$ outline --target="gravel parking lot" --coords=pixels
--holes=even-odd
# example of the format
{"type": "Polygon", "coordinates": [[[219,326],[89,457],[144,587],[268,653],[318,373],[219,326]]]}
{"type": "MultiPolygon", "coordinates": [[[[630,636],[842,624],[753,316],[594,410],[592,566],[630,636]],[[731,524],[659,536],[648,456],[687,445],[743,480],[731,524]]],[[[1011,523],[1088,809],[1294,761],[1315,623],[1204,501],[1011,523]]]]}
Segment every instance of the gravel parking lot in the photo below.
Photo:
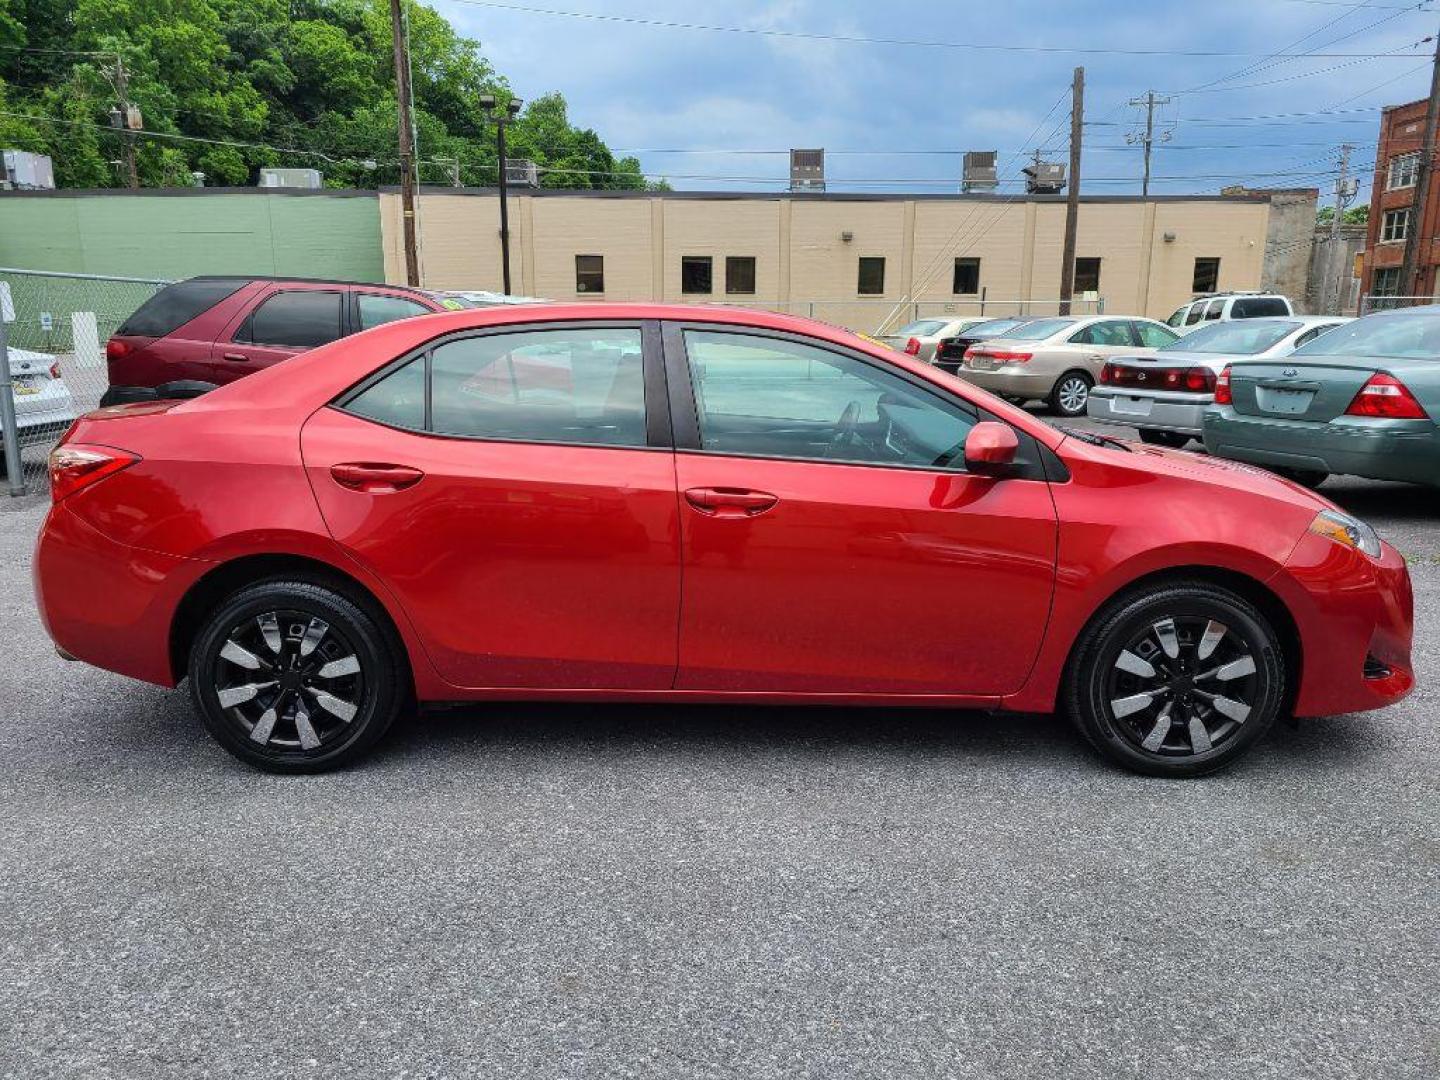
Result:
{"type": "Polygon", "coordinates": [[[1436,641],[1440,639],[1440,493],[1344,479],[1326,492],[1372,522],[1413,560],[1422,687],[1391,711],[1280,726],[1235,770],[1197,782],[1164,782],[1106,768],[1055,718],[896,711],[506,705],[412,718],[362,767],[319,778],[277,778],[249,771],[215,748],[190,716],[187,698],[57,659],[34,616],[27,566],[43,508],[30,499],[0,508],[0,561],[10,585],[0,603],[0,884],[0,1076],[133,1077],[1001,1077],[1426,1078],[1440,1076],[1440,855],[1436,641]]]}

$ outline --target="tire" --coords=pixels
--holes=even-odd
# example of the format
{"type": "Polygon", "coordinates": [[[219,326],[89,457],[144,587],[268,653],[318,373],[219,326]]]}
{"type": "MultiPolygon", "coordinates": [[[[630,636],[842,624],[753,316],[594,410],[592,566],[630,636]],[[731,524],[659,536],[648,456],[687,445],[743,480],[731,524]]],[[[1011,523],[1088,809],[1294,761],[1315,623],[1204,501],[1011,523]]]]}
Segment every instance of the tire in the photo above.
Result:
{"type": "Polygon", "coordinates": [[[1274,472],[1310,489],[1318,489],[1331,475],[1324,471],[1286,468],[1276,468],[1274,472]]]}
{"type": "Polygon", "coordinates": [[[1139,435],[1142,443],[1174,449],[1182,449],[1190,442],[1191,436],[1182,433],[1151,429],[1139,429],[1139,435]]]}
{"type": "Polygon", "coordinates": [[[362,757],[384,734],[407,699],[408,671],[396,636],[356,602],[329,587],[304,579],[277,578],[250,585],[224,600],[201,626],[190,649],[188,672],[192,700],[207,730],[230,754],[262,770],[279,773],[316,773],[344,765],[362,757]]]}
{"type": "Polygon", "coordinates": [[[1130,592],[1111,602],[1082,632],[1067,670],[1062,700],[1071,720],[1091,744],[1110,761],[1145,775],[1182,778],[1204,775],[1223,768],[1245,753],[1273,724],[1286,696],[1286,665],[1279,639],[1264,615],[1241,595],[1204,581],[1178,581],[1130,592]],[[1216,637],[1211,628],[1217,624],[1223,631],[1216,637]]]}
{"type": "Polygon", "coordinates": [[[1073,370],[1062,374],[1055,384],[1047,400],[1051,411],[1062,417],[1071,418],[1086,415],[1090,389],[1093,385],[1093,380],[1087,372],[1073,370]]]}

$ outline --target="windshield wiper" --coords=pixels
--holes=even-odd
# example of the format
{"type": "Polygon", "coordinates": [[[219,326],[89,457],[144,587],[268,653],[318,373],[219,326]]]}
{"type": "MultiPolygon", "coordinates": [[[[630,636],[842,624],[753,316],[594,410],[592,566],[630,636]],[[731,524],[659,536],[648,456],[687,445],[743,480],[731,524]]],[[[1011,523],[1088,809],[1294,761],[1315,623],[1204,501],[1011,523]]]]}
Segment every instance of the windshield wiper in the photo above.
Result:
{"type": "Polygon", "coordinates": [[[1075,438],[1090,445],[1111,447],[1126,452],[1132,452],[1130,447],[1122,441],[1113,437],[1094,432],[1059,426],[1058,430],[1070,437],[1075,438]]]}

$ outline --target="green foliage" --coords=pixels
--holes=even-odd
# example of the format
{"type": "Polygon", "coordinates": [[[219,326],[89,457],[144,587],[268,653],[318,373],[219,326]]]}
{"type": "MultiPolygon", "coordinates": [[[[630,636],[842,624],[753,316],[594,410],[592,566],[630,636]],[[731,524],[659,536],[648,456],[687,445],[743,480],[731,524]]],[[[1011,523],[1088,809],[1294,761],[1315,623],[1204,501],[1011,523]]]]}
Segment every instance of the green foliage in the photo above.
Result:
{"type": "MultiPolygon", "coordinates": [[[[142,185],[188,184],[191,171],[204,172],[207,184],[240,185],[255,182],[260,166],[318,167],[331,187],[368,187],[399,182],[393,48],[388,0],[0,0],[0,114],[0,134],[4,145],[50,153],[61,187],[122,186],[125,136],[111,128],[111,110],[118,100],[116,57],[123,58],[129,100],[142,110],[145,131],[184,138],[140,134],[132,138],[142,185]]],[[[480,52],[480,43],[460,36],[438,12],[411,1],[407,11],[421,181],[448,184],[454,160],[468,186],[497,182],[496,132],[478,101],[486,93],[506,102],[513,92],[480,52]]],[[[545,187],[646,189],[646,181],[635,158],[616,158],[596,132],[572,127],[562,95],[549,93],[528,104],[508,132],[510,155],[537,161],[545,187]]]]}
{"type": "MultiPolygon", "coordinates": [[[[1364,224],[1368,222],[1369,212],[1369,205],[1362,205],[1346,209],[1342,217],[1342,224],[1364,224]]],[[[1334,220],[1334,206],[1325,206],[1318,209],[1316,216],[1317,225],[1328,226],[1334,220]]]]}

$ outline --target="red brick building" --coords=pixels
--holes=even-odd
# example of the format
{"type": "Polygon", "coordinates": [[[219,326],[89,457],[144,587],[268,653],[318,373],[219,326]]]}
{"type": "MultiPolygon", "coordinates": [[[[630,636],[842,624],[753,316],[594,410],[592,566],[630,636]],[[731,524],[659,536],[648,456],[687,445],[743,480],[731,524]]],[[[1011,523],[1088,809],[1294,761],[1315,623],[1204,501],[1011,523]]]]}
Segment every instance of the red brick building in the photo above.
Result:
{"type": "MultiPolygon", "coordinates": [[[[1407,236],[1418,225],[1414,206],[1427,103],[1426,99],[1383,109],[1371,198],[1361,294],[1378,296],[1412,294],[1401,278],[1407,236]]],[[[1417,278],[1413,295],[1434,296],[1437,290],[1437,267],[1440,263],[1440,188],[1440,176],[1432,176],[1428,204],[1418,221],[1422,241],[1417,259],[1417,278]]]]}

